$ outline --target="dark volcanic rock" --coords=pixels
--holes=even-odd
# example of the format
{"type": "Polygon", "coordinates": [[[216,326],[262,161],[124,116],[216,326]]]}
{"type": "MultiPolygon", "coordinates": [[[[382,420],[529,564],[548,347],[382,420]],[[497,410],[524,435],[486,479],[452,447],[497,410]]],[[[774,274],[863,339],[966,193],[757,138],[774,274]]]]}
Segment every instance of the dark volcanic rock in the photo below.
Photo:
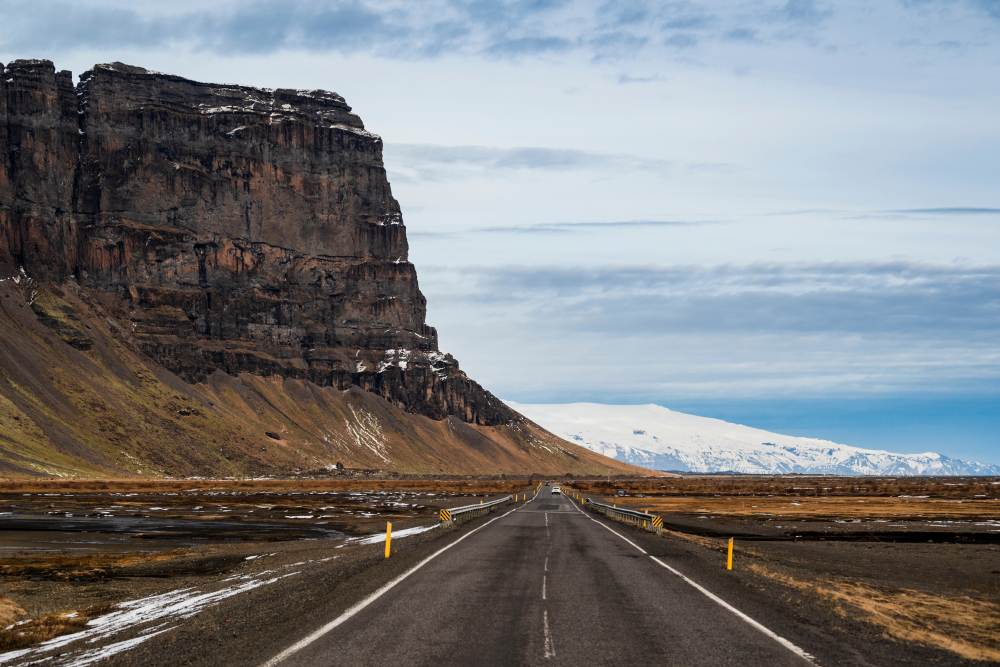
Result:
{"type": "MultiPolygon", "coordinates": [[[[50,61],[14,61],[0,73],[0,274],[13,277],[22,267],[34,281],[54,285],[74,280],[128,331],[142,351],[189,382],[203,381],[215,371],[298,378],[344,389],[356,384],[407,410],[440,420],[452,414],[467,422],[492,425],[510,422],[516,415],[465,375],[451,356],[438,352],[436,331],[425,324],[426,303],[408,258],[405,227],[382,165],[382,139],[369,132],[340,95],[324,91],[271,90],[195,82],[117,63],[94,66],[74,88],[70,72],[56,72],[50,61]]],[[[40,316],[69,343],[86,350],[87,337],[74,326],[70,313],[56,318],[39,304],[40,316]]]]}

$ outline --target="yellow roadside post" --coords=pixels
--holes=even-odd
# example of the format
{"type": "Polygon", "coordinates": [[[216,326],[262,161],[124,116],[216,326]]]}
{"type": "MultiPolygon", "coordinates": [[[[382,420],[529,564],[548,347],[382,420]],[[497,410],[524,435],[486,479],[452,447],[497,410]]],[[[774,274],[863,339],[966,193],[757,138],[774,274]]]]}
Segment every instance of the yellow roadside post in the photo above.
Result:
{"type": "Polygon", "coordinates": [[[734,538],[730,538],[728,544],[728,549],[727,570],[732,570],[733,554],[734,538]]]}
{"type": "Polygon", "coordinates": [[[391,531],[391,523],[387,522],[386,539],[385,554],[385,558],[390,558],[391,531]]]}

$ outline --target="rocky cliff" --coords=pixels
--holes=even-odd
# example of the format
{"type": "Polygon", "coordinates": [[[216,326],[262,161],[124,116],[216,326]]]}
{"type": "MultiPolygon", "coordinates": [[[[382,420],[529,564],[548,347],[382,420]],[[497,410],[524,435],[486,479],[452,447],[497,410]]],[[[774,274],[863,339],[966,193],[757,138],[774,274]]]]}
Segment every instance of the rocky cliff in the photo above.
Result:
{"type": "Polygon", "coordinates": [[[72,292],[108,317],[120,339],[189,383],[204,383],[217,372],[283,378],[344,390],[356,385],[398,408],[437,420],[455,417],[466,423],[493,427],[515,421],[518,416],[465,375],[452,357],[438,351],[436,330],[425,323],[425,303],[407,255],[406,229],[383,168],[381,138],[369,132],[340,95],[322,90],[274,90],[201,83],[117,63],[95,66],[74,86],[70,71],[57,72],[50,61],[16,61],[0,69],[0,277],[30,280],[41,289],[30,304],[39,321],[76,349],[86,351],[94,342],[64,309],[72,308],[45,286],[72,292]]]}

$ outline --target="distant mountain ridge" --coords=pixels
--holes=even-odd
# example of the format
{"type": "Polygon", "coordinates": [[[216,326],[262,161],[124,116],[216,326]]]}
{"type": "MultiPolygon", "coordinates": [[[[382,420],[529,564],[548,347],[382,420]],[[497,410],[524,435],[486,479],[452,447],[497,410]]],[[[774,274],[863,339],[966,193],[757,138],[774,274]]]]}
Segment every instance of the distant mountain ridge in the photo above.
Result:
{"type": "Polygon", "coordinates": [[[875,475],[1000,475],[1000,465],[963,461],[934,453],[904,454],[858,448],[819,439],[782,435],[720,420],[679,413],[657,405],[608,405],[588,403],[558,404],[521,404],[505,401],[511,407],[552,433],[603,455],[636,465],[661,470],[700,472],[733,472],[759,474],[801,473],[814,474],[875,475]]]}

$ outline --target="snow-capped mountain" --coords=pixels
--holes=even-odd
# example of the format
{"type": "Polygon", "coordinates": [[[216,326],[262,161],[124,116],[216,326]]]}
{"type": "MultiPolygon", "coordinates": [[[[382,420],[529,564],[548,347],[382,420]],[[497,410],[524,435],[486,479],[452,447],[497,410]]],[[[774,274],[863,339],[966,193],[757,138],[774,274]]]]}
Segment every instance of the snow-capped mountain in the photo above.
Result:
{"type": "Polygon", "coordinates": [[[794,473],[861,475],[1000,475],[1000,465],[954,460],[936,453],[902,454],[858,448],[818,439],[782,435],[720,420],[675,412],[657,405],[610,405],[586,403],[562,404],[521,404],[505,401],[511,407],[554,434],[612,458],[652,469],[699,472],[733,472],[767,474],[794,473]]]}

